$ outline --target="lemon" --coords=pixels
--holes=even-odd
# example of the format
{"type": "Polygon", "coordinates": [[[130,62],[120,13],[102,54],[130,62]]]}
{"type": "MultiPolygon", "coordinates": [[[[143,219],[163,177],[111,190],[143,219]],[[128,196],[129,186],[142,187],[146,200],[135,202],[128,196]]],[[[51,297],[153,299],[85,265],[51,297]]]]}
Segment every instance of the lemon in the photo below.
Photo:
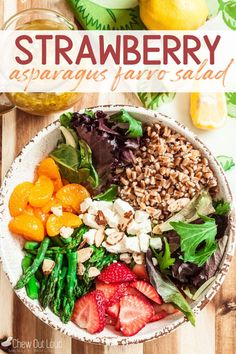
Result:
{"type": "Polygon", "coordinates": [[[207,5],[205,0],[140,0],[140,15],[141,19],[147,28],[151,30],[194,30],[198,28],[205,23],[209,13],[207,5]]]}
{"type": "Polygon", "coordinates": [[[194,126],[201,129],[215,129],[220,127],[224,125],[226,121],[227,117],[227,110],[225,94],[223,93],[191,93],[191,105],[190,112],[194,126]]]}

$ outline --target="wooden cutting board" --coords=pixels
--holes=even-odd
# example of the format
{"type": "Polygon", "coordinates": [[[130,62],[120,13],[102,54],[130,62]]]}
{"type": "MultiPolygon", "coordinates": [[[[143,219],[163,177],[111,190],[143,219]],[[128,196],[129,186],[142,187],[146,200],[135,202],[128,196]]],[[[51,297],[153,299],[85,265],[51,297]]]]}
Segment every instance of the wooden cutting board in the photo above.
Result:
{"type": "MultiPolygon", "coordinates": [[[[236,339],[235,335],[236,325],[235,311],[236,307],[236,259],[234,259],[231,269],[223,286],[213,302],[206,307],[198,317],[196,329],[187,323],[170,335],[148,343],[121,347],[109,347],[86,344],[72,339],[50,328],[35,317],[21,302],[13,292],[6,277],[1,270],[0,275],[0,339],[4,337],[13,337],[18,344],[14,352],[20,353],[69,354],[156,354],[236,354],[236,339]]],[[[17,110],[3,116],[0,120],[2,157],[2,178],[15,157],[26,143],[42,128],[57,118],[57,115],[46,117],[34,117],[17,110]]],[[[42,7],[57,10],[69,18],[73,19],[73,15],[63,0],[0,0],[0,25],[16,12],[30,8],[42,7]]],[[[78,109],[95,105],[115,103],[141,105],[136,96],[132,94],[85,94],[74,109],[78,109]]]]}

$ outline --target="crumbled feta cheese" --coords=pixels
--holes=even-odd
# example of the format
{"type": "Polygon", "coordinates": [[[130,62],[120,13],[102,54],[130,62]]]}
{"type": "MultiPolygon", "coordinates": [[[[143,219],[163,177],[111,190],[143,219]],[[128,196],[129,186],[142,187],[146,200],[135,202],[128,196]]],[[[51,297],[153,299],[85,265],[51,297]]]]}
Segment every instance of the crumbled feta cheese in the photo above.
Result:
{"type": "Polygon", "coordinates": [[[129,252],[140,252],[139,238],[137,237],[127,237],[126,240],[126,247],[129,252]]]}
{"type": "Polygon", "coordinates": [[[54,215],[59,217],[63,215],[63,213],[62,206],[53,206],[55,207],[51,207],[51,210],[54,215]]]}
{"type": "Polygon", "coordinates": [[[150,240],[150,246],[155,249],[161,249],[162,247],[162,241],[160,237],[151,237],[150,240]]]}
{"type": "Polygon", "coordinates": [[[60,233],[61,237],[65,238],[66,239],[68,238],[73,234],[74,230],[74,229],[70,227],[66,227],[64,226],[60,229],[60,233]]]}
{"type": "Polygon", "coordinates": [[[149,247],[149,242],[150,236],[148,234],[144,233],[140,233],[139,236],[139,240],[140,248],[142,252],[146,253],[149,247]]]}
{"type": "Polygon", "coordinates": [[[138,210],[134,212],[136,213],[135,214],[134,218],[137,223],[141,223],[149,219],[149,214],[146,212],[142,210],[138,210]]]}
{"type": "Polygon", "coordinates": [[[108,209],[113,210],[113,202],[103,201],[93,201],[93,202],[92,206],[98,210],[108,209]]]}
{"type": "Polygon", "coordinates": [[[93,245],[95,241],[95,235],[97,231],[97,229],[90,229],[90,230],[86,232],[83,236],[83,239],[86,239],[88,244],[91,245],[93,245]]]}
{"type": "Polygon", "coordinates": [[[107,251],[111,253],[116,253],[116,254],[120,253],[124,253],[128,251],[126,246],[126,242],[127,238],[125,235],[122,240],[118,243],[114,245],[109,245],[108,243],[104,242],[102,244],[103,247],[106,248],[107,251]]]}
{"type": "Polygon", "coordinates": [[[92,228],[93,228],[97,229],[101,227],[101,226],[98,225],[95,220],[95,215],[92,215],[88,213],[86,213],[85,215],[84,213],[83,220],[84,224],[92,228]]]}
{"type": "Polygon", "coordinates": [[[102,210],[105,217],[109,226],[113,228],[116,228],[118,225],[120,221],[119,218],[120,217],[116,214],[110,209],[109,209],[106,208],[102,210]]]}
{"type": "Polygon", "coordinates": [[[114,204],[114,208],[117,213],[122,217],[125,217],[125,214],[131,212],[133,214],[134,214],[134,210],[132,206],[127,202],[122,200],[122,199],[119,198],[115,200],[114,204]]]}
{"type": "Polygon", "coordinates": [[[137,235],[140,231],[140,224],[139,224],[134,220],[133,219],[129,225],[128,225],[127,229],[127,233],[131,235],[137,235]]]}
{"type": "Polygon", "coordinates": [[[91,198],[86,198],[80,205],[80,209],[82,213],[85,213],[92,204],[93,202],[91,198]]]}
{"type": "Polygon", "coordinates": [[[152,230],[151,220],[149,218],[148,220],[141,222],[143,223],[138,224],[139,226],[139,233],[150,233],[152,230]]]}

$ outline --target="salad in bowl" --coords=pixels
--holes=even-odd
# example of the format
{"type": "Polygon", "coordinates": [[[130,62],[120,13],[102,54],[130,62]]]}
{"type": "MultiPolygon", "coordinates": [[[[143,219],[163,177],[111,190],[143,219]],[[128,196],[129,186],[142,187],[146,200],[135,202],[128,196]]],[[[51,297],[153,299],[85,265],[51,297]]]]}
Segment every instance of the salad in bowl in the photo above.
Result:
{"type": "Polygon", "coordinates": [[[59,120],[43,130],[23,150],[10,169],[2,186],[1,231],[1,253],[4,269],[19,296],[35,314],[50,325],[79,339],[97,343],[118,344],[140,341],[153,338],[169,332],[187,319],[195,326],[195,313],[203,307],[219,288],[228,269],[233,249],[234,214],[230,191],[222,171],[208,150],[197,138],[178,123],[168,118],[143,109],[130,107],[104,107],[79,112],[62,114],[59,120]]]}

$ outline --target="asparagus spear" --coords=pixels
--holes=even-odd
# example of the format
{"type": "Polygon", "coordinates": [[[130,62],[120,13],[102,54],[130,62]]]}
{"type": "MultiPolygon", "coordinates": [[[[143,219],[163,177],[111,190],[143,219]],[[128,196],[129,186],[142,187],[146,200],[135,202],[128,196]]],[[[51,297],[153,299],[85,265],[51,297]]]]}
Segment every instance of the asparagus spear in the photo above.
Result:
{"type": "Polygon", "coordinates": [[[84,234],[88,231],[88,227],[84,225],[83,225],[72,234],[72,239],[70,243],[65,246],[65,247],[67,250],[71,250],[78,247],[82,240],[84,234]]]}
{"type": "Polygon", "coordinates": [[[65,295],[63,301],[63,309],[61,317],[61,320],[65,323],[67,323],[71,318],[72,313],[74,306],[75,300],[74,291],[76,283],[77,273],[76,275],[77,263],[77,253],[76,251],[74,252],[69,252],[67,253],[68,265],[68,270],[67,274],[66,281],[65,295]]]}
{"type": "Polygon", "coordinates": [[[47,283],[47,287],[45,288],[41,304],[42,304],[42,307],[45,308],[49,305],[52,300],[54,296],[55,291],[59,276],[60,271],[62,266],[63,259],[63,255],[58,253],[56,256],[55,261],[55,265],[50,275],[47,283]]]}
{"type": "Polygon", "coordinates": [[[42,303],[45,289],[46,289],[48,280],[48,276],[44,276],[40,283],[40,287],[39,300],[40,304],[42,303]]]}
{"type": "Polygon", "coordinates": [[[50,241],[50,240],[47,236],[41,243],[36,256],[32,264],[27,270],[20,278],[17,283],[15,287],[15,289],[20,289],[24,287],[29,281],[30,279],[38,269],[41,264],[42,263],[49,245],[50,241]]]}
{"type": "Polygon", "coordinates": [[[39,246],[39,243],[34,241],[26,241],[24,245],[24,249],[27,251],[37,250],[39,246]]]}
{"type": "Polygon", "coordinates": [[[59,275],[57,286],[57,290],[55,294],[55,297],[51,304],[52,311],[58,316],[60,316],[60,311],[62,300],[62,292],[64,288],[65,280],[67,272],[67,267],[63,267],[59,275]]]}
{"type": "MultiPolygon", "coordinates": [[[[39,285],[34,275],[33,275],[28,282],[25,287],[26,287],[26,291],[28,296],[32,299],[38,299],[39,293],[39,285]]],[[[25,273],[32,263],[33,259],[33,257],[32,256],[27,254],[28,255],[25,255],[22,261],[22,268],[24,273],[25,273]]]]}

